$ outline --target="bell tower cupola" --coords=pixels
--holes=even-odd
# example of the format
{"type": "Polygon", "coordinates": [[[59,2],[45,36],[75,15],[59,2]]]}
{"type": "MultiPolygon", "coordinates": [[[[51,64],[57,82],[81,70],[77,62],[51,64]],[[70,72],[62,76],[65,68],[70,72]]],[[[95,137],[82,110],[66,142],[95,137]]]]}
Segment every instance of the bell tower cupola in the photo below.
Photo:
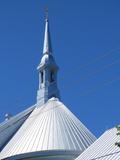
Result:
{"type": "Polygon", "coordinates": [[[37,105],[40,106],[46,103],[50,98],[54,97],[59,98],[59,91],[57,85],[57,73],[59,68],[58,67],[53,56],[52,48],[51,43],[49,27],[49,23],[48,16],[46,16],[45,21],[45,29],[44,40],[43,51],[43,55],[41,59],[40,63],[37,68],[39,75],[39,88],[37,94],[37,105]]]}

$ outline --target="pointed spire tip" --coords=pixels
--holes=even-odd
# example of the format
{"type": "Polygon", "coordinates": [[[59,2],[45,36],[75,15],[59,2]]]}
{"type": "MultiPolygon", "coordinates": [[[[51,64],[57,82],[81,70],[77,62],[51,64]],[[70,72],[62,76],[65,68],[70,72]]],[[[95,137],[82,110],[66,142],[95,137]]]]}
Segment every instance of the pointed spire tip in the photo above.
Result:
{"type": "Polygon", "coordinates": [[[45,13],[45,29],[44,42],[43,50],[43,54],[47,54],[45,53],[50,54],[52,53],[51,41],[49,29],[48,18],[48,9],[46,6],[45,13]]]}

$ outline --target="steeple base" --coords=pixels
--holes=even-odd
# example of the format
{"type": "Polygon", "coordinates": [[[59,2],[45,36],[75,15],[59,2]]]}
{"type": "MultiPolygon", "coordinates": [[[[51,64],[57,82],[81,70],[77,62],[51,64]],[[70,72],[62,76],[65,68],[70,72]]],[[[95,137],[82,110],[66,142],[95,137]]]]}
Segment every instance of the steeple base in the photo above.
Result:
{"type": "Polygon", "coordinates": [[[43,88],[37,91],[37,106],[39,107],[45,104],[50,98],[54,97],[60,99],[59,90],[55,87],[57,86],[52,86],[54,87],[48,87],[50,88],[45,90],[45,88],[43,88]]]}

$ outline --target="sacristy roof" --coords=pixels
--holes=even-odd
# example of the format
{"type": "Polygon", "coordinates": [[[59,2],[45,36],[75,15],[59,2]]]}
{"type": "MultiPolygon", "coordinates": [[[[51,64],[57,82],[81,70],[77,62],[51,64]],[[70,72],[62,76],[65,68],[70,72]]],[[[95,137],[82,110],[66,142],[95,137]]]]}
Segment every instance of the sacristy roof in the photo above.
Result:
{"type": "Polygon", "coordinates": [[[108,130],[98,139],[89,147],[75,160],[120,160],[120,148],[115,145],[116,142],[120,142],[120,136],[115,135],[117,134],[117,129],[115,128],[111,128],[113,129],[108,130]]]}

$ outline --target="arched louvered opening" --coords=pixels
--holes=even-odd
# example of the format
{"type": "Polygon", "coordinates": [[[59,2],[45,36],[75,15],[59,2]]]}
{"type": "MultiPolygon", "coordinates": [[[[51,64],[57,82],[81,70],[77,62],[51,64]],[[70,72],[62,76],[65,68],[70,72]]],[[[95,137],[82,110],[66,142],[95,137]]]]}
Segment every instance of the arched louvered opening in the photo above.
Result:
{"type": "Polygon", "coordinates": [[[41,71],[41,83],[43,83],[43,71],[41,71]]]}
{"type": "Polygon", "coordinates": [[[51,83],[55,81],[55,73],[56,72],[52,71],[50,73],[50,81],[51,83]]]}

